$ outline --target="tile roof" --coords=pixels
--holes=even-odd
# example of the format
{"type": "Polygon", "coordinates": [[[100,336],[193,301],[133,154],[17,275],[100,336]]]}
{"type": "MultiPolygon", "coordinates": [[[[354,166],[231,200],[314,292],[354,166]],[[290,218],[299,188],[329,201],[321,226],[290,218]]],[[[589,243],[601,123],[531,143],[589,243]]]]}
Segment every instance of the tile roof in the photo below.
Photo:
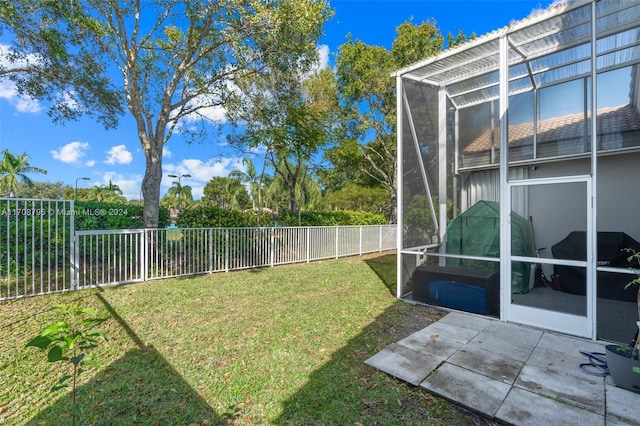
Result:
{"type": "MultiPolygon", "coordinates": [[[[576,113],[544,120],[538,122],[538,133],[537,140],[538,144],[576,139],[584,134],[584,113],[576,113]]],[[[603,108],[598,110],[598,135],[618,134],[626,132],[640,131],[640,112],[633,105],[627,104],[614,107],[603,108]]],[[[509,126],[509,146],[516,147],[531,144],[533,135],[533,126],[531,122],[509,126]]],[[[491,129],[488,129],[461,151],[464,155],[483,152],[491,150],[492,135],[491,129]]],[[[495,129],[495,145],[498,146],[499,130],[495,129]]],[[[590,111],[587,116],[591,116],[590,111]]]]}

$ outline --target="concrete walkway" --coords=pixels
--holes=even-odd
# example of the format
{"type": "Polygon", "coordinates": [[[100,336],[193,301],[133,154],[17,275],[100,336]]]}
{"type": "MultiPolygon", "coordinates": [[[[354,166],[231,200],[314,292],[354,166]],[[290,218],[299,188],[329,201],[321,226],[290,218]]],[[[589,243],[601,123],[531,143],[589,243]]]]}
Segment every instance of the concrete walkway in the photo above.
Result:
{"type": "Polygon", "coordinates": [[[578,351],[604,352],[604,344],[461,312],[451,312],[440,320],[400,341],[390,345],[366,361],[367,364],[405,381],[491,418],[516,425],[567,424],[594,425],[640,425],[640,395],[617,387],[609,379],[586,374],[578,366],[588,360],[578,351]]]}

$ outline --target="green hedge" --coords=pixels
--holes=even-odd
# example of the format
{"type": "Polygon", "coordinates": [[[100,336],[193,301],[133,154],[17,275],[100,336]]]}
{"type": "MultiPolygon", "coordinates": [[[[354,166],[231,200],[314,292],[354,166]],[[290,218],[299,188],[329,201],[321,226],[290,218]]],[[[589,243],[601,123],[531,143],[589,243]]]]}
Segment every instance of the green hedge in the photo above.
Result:
{"type": "Polygon", "coordinates": [[[177,225],[181,227],[246,227],[297,226],[337,226],[360,225],[373,225],[388,224],[387,216],[380,214],[348,211],[326,212],[301,212],[299,216],[297,212],[284,212],[278,215],[263,213],[226,210],[216,207],[207,207],[202,206],[183,211],[178,217],[177,225]]]}
{"type": "Polygon", "coordinates": [[[257,227],[255,226],[267,227],[274,226],[274,220],[271,214],[252,212],[254,211],[247,212],[235,210],[228,210],[213,206],[198,206],[181,212],[178,217],[176,224],[181,227],[198,227],[202,228],[235,227],[257,227]]]}
{"type": "Polygon", "coordinates": [[[296,212],[285,212],[279,215],[277,219],[279,225],[284,226],[338,226],[361,225],[377,225],[388,224],[388,219],[385,215],[373,213],[350,211],[337,211],[335,212],[301,212],[300,215],[296,212]]]}
{"type": "MultiPolygon", "coordinates": [[[[182,211],[179,215],[176,224],[181,227],[205,228],[232,227],[248,227],[297,226],[338,226],[361,225],[379,225],[388,223],[387,217],[381,214],[350,211],[322,212],[291,212],[283,212],[278,215],[248,211],[227,210],[212,206],[199,206],[182,211]]],[[[143,227],[143,207],[138,205],[110,203],[77,201],[75,205],[75,227],[80,230],[139,229],[143,227]]],[[[159,227],[163,228],[171,224],[167,208],[160,207],[159,227]]]]}
{"type": "MultiPolygon", "coordinates": [[[[111,203],[87,201],[75,201],[75,227],[79,230],[101,230],[124,229],[138,229],[143,228],[143,206],[120,203],[111,203]]],[[[170,224],[168,209],[160,207],[159,216],[159,227],[163,228],[170,224]]]]}

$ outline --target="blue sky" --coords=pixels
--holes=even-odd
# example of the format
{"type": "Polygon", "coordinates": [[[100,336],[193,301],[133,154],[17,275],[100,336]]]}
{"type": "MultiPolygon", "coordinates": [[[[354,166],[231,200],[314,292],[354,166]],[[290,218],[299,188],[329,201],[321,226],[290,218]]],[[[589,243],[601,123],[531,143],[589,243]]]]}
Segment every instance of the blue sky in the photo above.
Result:
{"type": "MultiPolygon", "coordinates": [[[[108,183],[110,179],[121,188],[128,199],[139,199],[141,182],[144,174],[145,160],[137,137],[133,120],[128,116],[122,117],[118,129],[107,131],[89,118],[60,125],[53,124],[46,113],[46,107],[35,100],[17,96],[10,83],[0,81],[0,149],[9,149],[13,154],[29,154],[31,165],[48,170],[48,175],[31,174],[31,178],[38,181],[62,182],[74,186],[78,178],[89,177],[90,181],[78,181],[79,188],[108,183]]],[[[460,29],[467,35],[473,32],[482,35],[528,16],[533,12],[549,6],[553,1],[502,0],[438,0],[389,1],[383,0],[334,0],[330,3],[336,14],[325,26],[325,35],[320,41],[318,48],[323,66],[333,66],[338,47],[346,41],[347,34],[368,44],[390,47],[395,37],[395,28],[403,22],[412,18],[415,24],[432,18],[443,33],[456,33],[460,29]]],[[[241,154],[225,146],[223,137],[189,145],[176,134],[166,145],[163,161],[163,179],[160,193],[165,194],[172,181],[168,174],[191,174],[191,178],[182,180],[183,184],[191,184],[195,200],[199,199],[205,184],[214,176],[226,176],[232,169],[241,167],[241,154]]]]}

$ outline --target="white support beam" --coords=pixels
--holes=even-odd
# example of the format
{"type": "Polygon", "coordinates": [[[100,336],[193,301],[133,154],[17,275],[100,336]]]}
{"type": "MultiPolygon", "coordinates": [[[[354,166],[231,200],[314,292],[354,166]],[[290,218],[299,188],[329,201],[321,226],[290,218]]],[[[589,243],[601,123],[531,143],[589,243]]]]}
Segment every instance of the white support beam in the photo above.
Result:
{"type": "Polygon", "coordinates": [[[508,131],[507,124],[508,102],[508,57],[509,49],[507,35],[503,34],[500,39],[500,66],[499,79],[500,83],[499,114],[500,141],[499,160],[500,167],[499,171],[500,193],[500,293],[501,297],[500,310],[500,319],[505,322],[508,318],[508,311],[511,301],[511,218],[511,196],[508,184],[508,131]]]}
{"type": "Polygon", "coordinates": [[[399,300],[402,297],[404,285],[403,269],[403,256],[401,253],[403,246],[403,197],[402,191],[403,185],[403,116],[402,110],[403,106],[403,84],[401,75],[397,75],[396,80],[396,109],[397,113],[396,128],[397,150],[396,162],[397,184],[396,194],[397,204],[396,208],[397,214],[397,231],[396,239],[397,265],[396,296],[399,300]]]}
{"type": "MultiPolygon", "coordinates": [[[[447,123],[446,92],[444,87],[440,87],[438,93],[438,114],[439,146],[438,151],[439,169],[439,183],[438,188],[439,210],[439,232],[440,252],[445,253],[445,244],[447,224],[447,210],[446,208],[447,194],[447,123]]],[[[445,266],[446,259],[440,257],[440,265],[445,266]]]]}
{"type": "Polygon", "coordinates": [[[588,331],[592,340],[596,340],[597,336],[597,311],[596,307],[597,295],[597,261],[598,257],[597,248],[597,202],[596,191],[597,185],[593,184],[597,181],[597,107],[597,48],[596,2],[592,2],[591,7],[591,107],[591,178],[587,185],[588,189],[587,224],[590,228],[587,233],[587,266],[586,270],[587,274],[587,320],[591,319],[589,324],[590,328],[588,331]]]}

